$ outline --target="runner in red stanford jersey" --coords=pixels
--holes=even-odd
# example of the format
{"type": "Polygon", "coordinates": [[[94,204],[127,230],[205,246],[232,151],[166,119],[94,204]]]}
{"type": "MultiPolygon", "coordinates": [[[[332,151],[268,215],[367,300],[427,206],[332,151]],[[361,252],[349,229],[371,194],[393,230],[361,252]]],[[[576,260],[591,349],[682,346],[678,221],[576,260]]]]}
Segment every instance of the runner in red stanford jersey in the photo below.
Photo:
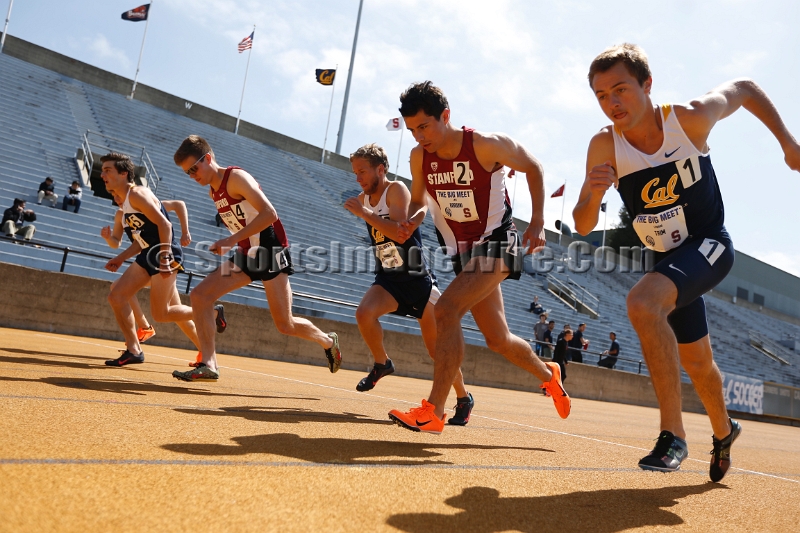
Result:
{"type": "MultiPolygon", "coordinates": [[[[201,345],[202,360],[194,370],[184,372],[174,371],[173,376],[184,381],[216,381],[219,377],[216,360],[214,322],[214,303],[225,294],[259,280],[263,283],[271,314],[276,326],[281,333],[316,342],[325,350],[330,371],[337,372],[342,362],[337,333],[325,334],[309,321],[292,315],[292,293],[288,277],[293,271],[286,234],[274,208],[251,175],[238,167],[223,168],[217,164],[214,153],[206,140],[194,134],[185,139],[175,154],[173,161],[200,185],[210,185],[209,193],[231,235],[211,245],[209,252],[222,255],[232,248],[237,247],[230,260],[234,265],[231,273],[221,266],[191,291],[191,299],[201,345]]],[[[221,327],[217,316],[217,328],[221,327]]]]}
{"type": "Polygon", "coordinates": [[[545,245],[543,212],[544,194],[542,168],[538,161],[517,142],[503,134],[480,133],[468,128],[457,129],[450,121],[450,110],[446,97],[440,89],[428,81],[410,86],[401,96],[400,112],[418,144],[411,152],[412,189],[409,216],[398,233],[400,239],[407,239],[422,222],[430,204],[439,239],[451,256],[457,276],[444,292],[434,308],[437,328],[433,387],[428,400],[408,412],[390,411],[389,417],[406,429],[438,434],[443,430],[445,404],[450,387],[463,360],[464,342],[460,321],[469,310],[485,337],[487,346],[540,379],[552,396],[560,416],[566,419],[570,410],[570,400],[561,383],[559,365],[540,361],[526,341],[510,333],[505,318],[500,283],[506,278],[519,279],[523,254],[512,218],[504,181],[504,165],[526,174],[533,206],[531,222],[524,234],[525,243],[531,252],[545,245]]]}

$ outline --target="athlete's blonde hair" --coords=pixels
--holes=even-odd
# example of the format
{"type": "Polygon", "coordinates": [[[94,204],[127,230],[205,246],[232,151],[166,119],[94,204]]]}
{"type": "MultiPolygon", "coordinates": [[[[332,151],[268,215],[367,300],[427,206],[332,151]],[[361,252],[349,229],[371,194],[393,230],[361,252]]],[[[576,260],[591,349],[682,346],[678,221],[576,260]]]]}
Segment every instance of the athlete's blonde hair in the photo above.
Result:
{"type": "Polygon", "coordinates": [[[640,85],[643,85],[646,80],[651,77],[651,73],[646,53],[641,47],[635,44],[626,43],[609,47],[596,57],[591,63],[588,75],[588,80],[591,87],[592,85],[594,76],[598,73],[602,73],[607,71],[614,67],[617,63],[622,62],[630,74],[635,77],[640,85]]]}
{"type": "Polygon", "coordinates": [[[361,147],[349,156],[351,163],[354,159],[358,158],[367,160],[373,168],[377,168],[380,164],[384,165],[385,170],[388,174],[389,166],[388,157],[384,149],[380,146],[374,143],[370,143],[361,147]]]}

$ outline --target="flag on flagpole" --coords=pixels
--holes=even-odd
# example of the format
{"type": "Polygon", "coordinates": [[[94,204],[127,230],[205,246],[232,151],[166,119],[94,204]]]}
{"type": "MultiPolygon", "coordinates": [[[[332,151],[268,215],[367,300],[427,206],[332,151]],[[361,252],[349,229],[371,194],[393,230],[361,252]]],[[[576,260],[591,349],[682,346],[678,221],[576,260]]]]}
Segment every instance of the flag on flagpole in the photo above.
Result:
{"type": "Polygon", "coordinates": [[[145,4],[128,11],[124,12],[121,16],[122,20],[137,22],[140,21],[146,21],[148,17],[149,12],[150,4],[145,4]]]}
{"type": "Polygon", "coordinates": [[[385,128],[389,131],[395,131],[402,130],[404,123],[402,117],[393,118],[388,121],[385,128]]]}
{"type": "Polygon", "coordinates": [[[513,169],[510,169],[507,175],[508,178],[513,178],[516,173],[517,172],[513,169]]]}
{"type": "Polygon", "coordinates": [[[336,69],[316,69],[315,71],[316,81],[321,84],[327,86],[333,85],[336,73],[336,69]]]}
{"type": "Polygon", "coordinates": [[[606,212],[607,204],[607,202],[602,202],[604,203],[601,203],[600,209],[602,212],[606,212]]]}
{"type": "Polygon", "coordinates": [[[254,35],[254,30],[250,35],[244,38],[238,45],[238,52],[241,53],[247,50],[252,48],[252,46],[254,35]]]}
{"type": "Polygon", "coordinates": [[[564,184],[555,191],[551,196],[551,198],[554,198],[563,196],[565,191],[565,184],[564,184]]]}

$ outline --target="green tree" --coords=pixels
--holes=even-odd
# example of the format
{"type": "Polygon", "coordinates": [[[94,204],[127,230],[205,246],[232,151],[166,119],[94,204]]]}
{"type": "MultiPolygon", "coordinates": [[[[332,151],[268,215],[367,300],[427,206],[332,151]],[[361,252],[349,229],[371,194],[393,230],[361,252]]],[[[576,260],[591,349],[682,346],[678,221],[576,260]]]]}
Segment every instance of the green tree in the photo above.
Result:
{"type": "Polygon", "coordinates": [[[620,223],[613,225],[614,230],[609,231],[606,241],[606,245],[613,248],[618,254],[620,247],[642,247],[641,242],[633,227],[631,216],[624,205],[620,209],[618,215],[620,219],[620,223]]]}

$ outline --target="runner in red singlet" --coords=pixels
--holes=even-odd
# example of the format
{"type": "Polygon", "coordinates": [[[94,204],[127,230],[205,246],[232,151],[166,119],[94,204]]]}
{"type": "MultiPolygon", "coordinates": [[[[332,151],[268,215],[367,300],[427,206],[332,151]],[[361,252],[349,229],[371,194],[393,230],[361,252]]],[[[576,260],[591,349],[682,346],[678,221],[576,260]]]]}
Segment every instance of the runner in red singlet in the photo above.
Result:
{"type": "MultiPolygon", "coordinates": [[[[231,233],[229,237],[220,240],[209,247],[210,252],[221,255],[236,247],[234,254],[230,259],[233,264],[232,272],[221,266],[191,291],[191,299],[201,345],[202,360],[193,370],[184,372],[175,371],[172,376],[185,381],[216,381],[219,377],[215,352],[214,303],[223,296],[254,281],[261,281],[265,290],[270,312],[277,328],[281,333],[315,342],[325,350],[329,368],[333,374],[342,365],[337,333],[325,334],[309,321],[292,315],[292,294],[288,276],[294,273],[288,248],[288,240],[275,210],[251,175],[238,167],[222,167],[216,162],[214,153],[206,140],[193,134],[185,139],[175,154],[173,161],[200,185],[210,185],[209,193],[221,218],[231,233]]],[[[221,327],[218,315],[217,328],[221,327]]]]}
{"type": "Polygon", "coordinates": [[[478,132],[468,128],[459,129],[451,123],[449,105],[442,91],[428,81],[410,86],[401,96],[400,112],[418,144],[411,152],[412,189],[408,220],[403,222],[399,237],[406,240],[424,220],[429,201],[440,242],[450,254],[457,276],[444,292],[435,307],[437,331],[433,387],[428,400],[422,400],[422,406],[406,412],[392,410],[389,417],[406,429],[437,434],[443,430],[445,404],[450,387],[463,360],[464,342],[460,321],[469,310],[485,338],[488,347],[537,377],[551,394],[560,417],[566,418],[570,410],[570,400],[561,383],[559,366],[554,363],[544,363],[536,356],[528,343],[510,332],[505,319],[500,283],[506,278],[519,279],[524,251],[520,246],[505,188],[505,166],[526,174],[534,210],[530,224],[524,233],[524,242],[531,252],[545,245],[543,208],[544,196],[542,168],[538,161],[517,142],[503,134],[478,132]]]}

